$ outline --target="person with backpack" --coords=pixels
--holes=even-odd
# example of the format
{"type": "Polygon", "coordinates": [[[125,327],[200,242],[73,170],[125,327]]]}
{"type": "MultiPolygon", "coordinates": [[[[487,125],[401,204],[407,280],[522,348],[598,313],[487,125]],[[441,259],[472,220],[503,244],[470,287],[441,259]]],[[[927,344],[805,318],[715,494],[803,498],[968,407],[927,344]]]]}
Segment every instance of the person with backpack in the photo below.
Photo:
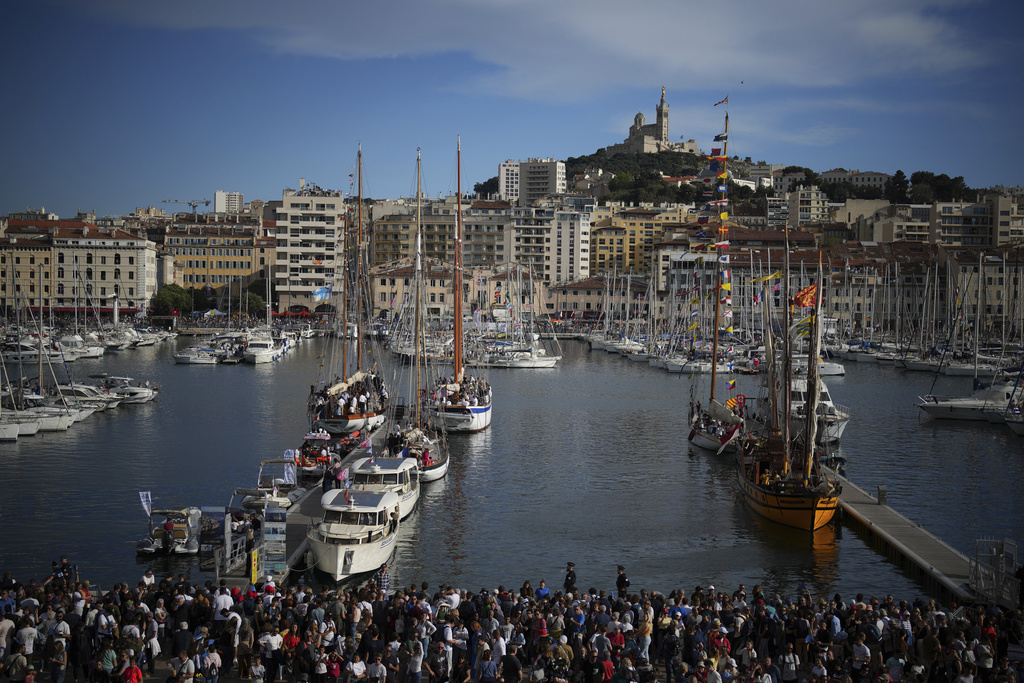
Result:
{"type": "Polygon", "coordinates": [[[25,654],[25,644],[18,642],[13,645],[11,654],[4,660],[3,665],[0,669],[0,675],[5,675],[10,677],[11,683],[23,683],[29,665],[28,660],[25,654]]]}
{"type": "Polygon", "coordinates": [[[663,661],[665,669],[667,683],[674,683],[676,677],[677,667],[676,662],[680,647],[680,640],[674,628],[669,627],[662,638],[659,656],[663,661]]]}
{"type": "Polygon", "coordinates": [[[217,683],[223,666],[222,659],[214,644],[210,644],[206,652],[202,657],[202,666],[201,670],[207,683],[217,683]]]}

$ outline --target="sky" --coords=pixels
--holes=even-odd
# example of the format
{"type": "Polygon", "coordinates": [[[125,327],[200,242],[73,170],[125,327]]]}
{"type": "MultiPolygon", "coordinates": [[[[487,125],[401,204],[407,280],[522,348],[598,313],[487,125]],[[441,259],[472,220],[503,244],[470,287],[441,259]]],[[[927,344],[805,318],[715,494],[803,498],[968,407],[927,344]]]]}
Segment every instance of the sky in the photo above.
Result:
{"type": "Polygon", "coordinates": [[[1017,0],[725,0],[715,3],[680,0],[297,0],[175,0],[38,0],[6,3],[0,55],[0,215],[41,207],[69,218],[79,210],[117,216],[145,206],[189,210],[162,200],[212,200],[215,190],[244,193],[245,200],[277,200],[302,177],[322,187],[351,192],[359,145],[363,151],[364,197],[391,198],[415,195],[417,148],[422,152],[423,188],[428,196],[455,194],[457,138],[462,140],[462,192],[493,176],[504,159],[580,157],[624,140],[638,110],[652,123],[663,86],[670,109],[670,140],[694,140],[706,152],[723,126],[726,106],[714,104],[729,95],[729,155],[825,171],[835,167],[886,172],[923,170],[963,177],[970,188],[1024,184],[1020,153],[1024,148],[1022,63],[1024,4],[1017,0]]]}

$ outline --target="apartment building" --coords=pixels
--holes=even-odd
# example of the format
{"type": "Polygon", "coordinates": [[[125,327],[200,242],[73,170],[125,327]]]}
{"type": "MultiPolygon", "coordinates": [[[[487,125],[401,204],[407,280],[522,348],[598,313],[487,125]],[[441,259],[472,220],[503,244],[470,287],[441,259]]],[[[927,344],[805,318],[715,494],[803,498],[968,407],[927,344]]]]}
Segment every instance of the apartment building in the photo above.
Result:
{"type": "Polygon", "coordinates": [[[829,221],[829,201],[827,195],[816,186],[811,186],[798,189],[789,193],[787,198],[789,221],[791,226],[799,226],[829,221]]]}
{"type": "Polygon", "coordinates": [[[314,290],[330,287],[333,292],[338,291],[343,273],[343,250],[347,211],[344,195],[341,191],[323,189],[300,178],[299,189],[284,189],[280,205],[272,206],[273,219],[264,221],[264,227],[268,234],[275,236],[275,252],[272,272],[274,285],[279,297],[281,310],[295,312],[322,310],[330,310],[330,304],[314,301],[314,290]]]}
{"type": "Polygon", "coordinates": [[[165,253],[172,256],[181,270],[179,284],[186,288],[202,288],[214,297],[217,306],[225,305],[231,289],[236,291],[257,279],[270,277],[275,259],[274,240],[263,239],[262,225],[250,223],[235,224],[176,224],[169,227],[163,239],[165,253]]]}
{"type": "Polygon", "coordinates": [[[0,288],[7,307],[41,306],[62,312],[99,310],[109,312],[116,303],[122,312],[133,312],[147,305],[157,289],[157,249],[153,242],[121,230],[101,227],[82,221],[9,220],[0,238],[0,288]]]}

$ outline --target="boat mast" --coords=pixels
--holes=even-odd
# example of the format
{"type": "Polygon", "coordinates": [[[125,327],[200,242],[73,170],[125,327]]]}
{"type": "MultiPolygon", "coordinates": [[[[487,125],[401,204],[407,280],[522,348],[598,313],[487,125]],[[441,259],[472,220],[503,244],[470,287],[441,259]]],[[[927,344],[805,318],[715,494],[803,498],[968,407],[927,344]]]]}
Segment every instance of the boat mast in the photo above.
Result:
{"type": "Polygon", "coordinates": [[[978,263],[978,277],[976,287],[976,305],[975,309],[973,349],[974,378],[977,380],[978,374],[978,361],[980,322],[982,307],[982,286],[985,281],[982,270],[983,266],[983,250],[979,248],[978,263]]]}
{"type": "Polygon", "coordinates": [[[808,367],[807,371],[805,408],[806,412],[804,476],[805,480],[810,478],[814,461],[814,452],[818,422],[818,407],[820,399],[820,371],[818,362],[821,334],[821,307],[823,296],[822,254],[819,248],[818,257],[818,275],[817,286],[814,296],[810,336],[808,346],[808,367]]]}
{"type": "MultiPolygon", "coordinates": [[[[715,396],[717,373],[717,359],[719,336],[719,319],[721,302],[724,295],[723,284],[723,264],[720,255],[715,264],[718,273],[717,280],[715,304],[715,310],[712,327],[713,341],[711,364],[711,374],[709,407],[715,396]]],[[[727,162],[729,115],[726,111],[725,120],[725,138],[723,148],[723,154],[721,158],[720,187],[727,187],[728,179],[726,166],[727,162]]],[[[728,236],[728,230],[723,217],[728,214],[724,211],[719,211],[719,243],[725,242],[724,250],[728,249],[728,241],[721,239],[728,236]]],[[[718,196],[725,198],[727,193],[723,190],[718,196]]],[[[716,254],[718,254],[718,247],[716,243],[716,254]]],[[[720,206],[726,207],[727,203],[720,206]]]]}
{"type": "Polygon", "coordinates": [[[344,230],[343,228],[341,259],[342,285],[342,307],[341,332],[342,360],[340,376],[347,379],[349,373],[348,356],[348,339],[347,335],[349,315],[349,265],[350,261],[349,252],[349,227],[347,220],[344,230]]]}
{"type": "Polygon", "coordinates": [[[789,230],[787,221],[785,225],[785,254],[783,286],[783,332],[785,345],[783,359],[783,402],[782,421],[784,454],[783,475],[788,474],[790,469],[791,441],[792,379],[792,342],[790,338],[790,326],[791,322],[790,307],[792,303],[790,296],[790,287],[789,230]]]}
{"type": "Polygon", "coordinates": [[[457,216],[453,260],[453,306],[454,324],[453,355],[454,377],[456,383],[461,383],[463,376],[463,353],[462,344],[463,340],[462,317],[462,225],[461,190],[461,140],[459,136],[457,144],[457,216]]]}
{"type": "Polygon", "coordinates": [[[355,284],[358,292],[357,299],[359,303],[357,311],[356,322],[356,371],[360,370],[362,366],[362,331],[361,327],[363,318],[364,310],[362,294],[361,271],[363,263],[363,249],[362,180],[361,142],[357,154],[358,177],[357,182],[357,250],[356,275],[355,284]]]}
{"type": "Polygon", "coordinates": [[[421,425],[421,406],[420,395],[421,373],[421,360],[423,349],[421,310],[423,293],[422,288],[422,262],[421,257],[422,223],[421,208],[422,198],[421,175],[421,156],[419,147],[417,153],[416,171],[417,177],[416,202],[415,276],[415,302],[414,325],[415,343],[414,352],[415,394],[414,399],[414,422],[417,427],[421,425]]]}

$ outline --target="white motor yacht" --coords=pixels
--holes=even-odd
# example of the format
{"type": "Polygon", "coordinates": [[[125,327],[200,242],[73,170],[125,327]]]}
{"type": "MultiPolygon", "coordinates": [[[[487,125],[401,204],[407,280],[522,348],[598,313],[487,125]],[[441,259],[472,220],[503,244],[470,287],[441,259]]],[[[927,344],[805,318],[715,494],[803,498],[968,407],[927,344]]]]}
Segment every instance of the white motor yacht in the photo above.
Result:
{"type": "Polygon", "coordinates": [[[351,491],[381,492],[390,492],[399,496],[399,507],[400,517],[404,519],[415,509],[420,493],[420,485],[417,459],[413,457],[404,458],[363,458],[355,461],[351,467],[351,491]]]}
{"type": "Polygon", "coordinates": [[[282,347],[274,340],[268,337],[250,338],[243,354],[244,361],[253,364],[259,364],[272,362],[278,360],[283,352],[282,347]]]}
{"type": "Polygon", "coordinates": [[[307,534],[313,566],[337,581],[353,576],[374,571],[389,560],[394,552],[396,538],[400,528],[399,495],[390,491],[352,491],[337,489],[326,492],[321,499],[323,518],[309,526],[307,534]]]}

